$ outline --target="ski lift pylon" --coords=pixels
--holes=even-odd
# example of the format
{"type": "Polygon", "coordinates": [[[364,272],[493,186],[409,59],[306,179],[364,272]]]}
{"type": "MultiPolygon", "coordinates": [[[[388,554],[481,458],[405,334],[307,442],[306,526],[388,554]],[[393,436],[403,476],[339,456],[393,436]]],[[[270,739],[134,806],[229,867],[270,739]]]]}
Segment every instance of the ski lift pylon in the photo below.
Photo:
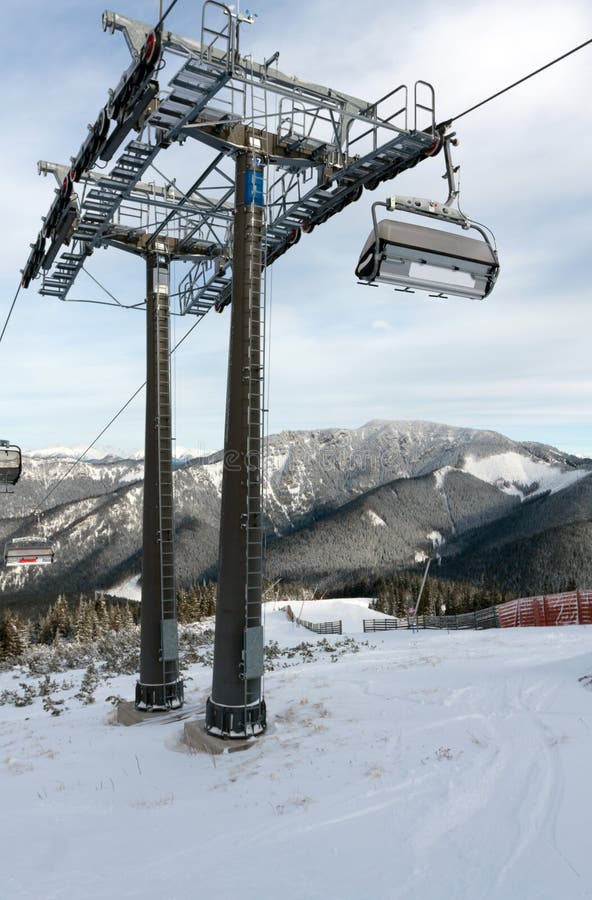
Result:
{"type": "Polygon", "coordinates": [[[8,489],[8,486],[16,484],[20,477],[22,469],[22,456],[20,448],[16,445],[12,445],[6,440],[0,440],[0,488],[8,489]]]}
{"type": "Polygon", "coordinates": [[[54,552],[53,545],[49,542],[37,537],[19,537],[10,540],[5,544],[4,551],[4,562],[7,567],[15,566],[42,565],[52,564],[54,561],[54,552]]]}
{"type": "Polygon", "coordinates": [[[443,138],[449,188],[449,195],[444,203],[414,197],[392,196],[384,203],[372,204],[373,229],[362,250],[355,272],[360,281],[370,284],[382,282],[394,285],[397,289],[409,292],[416,289],[434,292],[432,296],[443,297],[450,295],[483,300],[493,289],[499,270],[499,261],[495,243],[485,227],[472,221],[452,205],[458,196],[455,180],[457,169],[452,166],[449,147],[453,134],[443,138]],[[379,205],[390,211],[405,211],[455,225],[465,230],[472,229],[481,234],[481,239],[470,237],[439,229],[388,219],[378,222],[376,212],[379,205]]]}

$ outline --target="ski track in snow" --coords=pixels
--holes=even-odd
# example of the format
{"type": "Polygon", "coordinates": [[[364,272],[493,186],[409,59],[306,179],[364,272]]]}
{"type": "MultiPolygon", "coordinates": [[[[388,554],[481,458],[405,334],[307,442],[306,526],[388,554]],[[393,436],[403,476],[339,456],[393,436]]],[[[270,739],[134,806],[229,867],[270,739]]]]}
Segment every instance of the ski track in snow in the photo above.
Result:
{"type": "MultiPolygon", "coordinates": [[[[361,600],[307,603],[303,617],[326,621],[342,618],[359,649],[333,660],[321,637],[289,623],[281,610],[266,611],[267,638],[293,648],[304,640],[319,647],[316,661],[273,670],[265,676],[270,731],[245,752],[212,757],[189,753],[182,743],[183,715],[202,708],[212,677],[208,668],[191,666],[186,710],[152,727],[126,728],[109,725],[108,694],[132,695],[134,677],[119,676],[97,689],[97,703],[86,708],[68,694],[65,713],[53,719],[37,701],[24,709],[0,706],[0,782],[3,824],[1,900],[158,900],[182,900],[204,893],[267,900],[539,900],[573,900],[592,896],[592,860],[588,845],[592,791],[588,775],[592,738],[591,694],[577,679],[591,671],[590,626],[479,632],[362,634],[361,620],[371,615],[361,600]]],[[[0,689],[15,689],[26,677],[18,672],[0,673],[0,689]]],[[[56,681],[80,681],[81,672],[56,675],[56,681]]],[[[341,639],[338,635],[326,638],[332,647],[341,639]]]]}
{"type": "MultiPolygon", "coordinates": [[[[580,873],[570,859],[568,846],[563,847],[558,830],[558,822],[565,799],[565,781],[559,747],[567,736],[556,732],[545,720],[545,713],[557,691],[557,686],[548,679],[518,689],[513,704],[513,720],[519,718],[525,732],[520,738],[520,751],[513,756],[513,764],[521,773],[522,792],[514,798],[515,832],[511,850],[487,897],[502,898],[512,890],[520,871],[532,871],[533,867],[540,871],[543,862],[540,858],[541,846],[547,848],[564,869],[566,896],[591,896],[591,886],[582,884],[580,873]],[[531,751],[529,755],[524,751],[527,745],[531,751]]],[[[547,895],[542,892],[540,896],[553,896],[552,888],[547,895]]]]}

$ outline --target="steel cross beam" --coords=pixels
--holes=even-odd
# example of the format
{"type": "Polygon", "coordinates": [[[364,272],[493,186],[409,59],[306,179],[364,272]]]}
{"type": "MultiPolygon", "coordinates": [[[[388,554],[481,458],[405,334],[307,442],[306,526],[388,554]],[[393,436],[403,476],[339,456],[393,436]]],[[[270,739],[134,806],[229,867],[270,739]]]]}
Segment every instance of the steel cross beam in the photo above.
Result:
{"type": "MultiPolygon", "coordinates": [[[[152,243],[161,233],[184,237],[183,257],[224,257],[229,255],[228,243],[233,211],[232,204],[227,202],[234,189],[234,183],[219,166],[226,156],[220,152],[185,193],[172,181],[159,185],[137,180],[124,198],[120,196],[121,184],[117,167],[109,176],[96,172],[88,172],[80,179],[81,195],[73,194],[71,200],[76,206],[77,216],[72,235],[73,250],[69,252],[63,251],[51,273],[44,275],[41,293],[64,299],[87,258],[97,246],[121,246],[121,236],[129,237],[150,230],[152,243]],[[222,191],[222,200],[207,195],[222,191]],[[107,212],[114,203],[119,204],[108,217],[107,212]]],[[[61,186],[67,178],[69,170],[67,166],[41,161],[38,166],[40,173],[54,175],[61,186]]]]}
{"type": "MultiPolygon", "coordinates": [[[[188,203],[190,210],[202,213],[205,210],[211,210],[217,207],[216,203],[197,190],[203,182],[222,161],[224,154],[219,154],[216,158],[200,175],[194,185],[185,192],[181,191],[173,181],[163,186],[152,183],[139,181],[135,184],[129,199],[130,204],[134,204],[138,212],[142,211],[143,206],[173,210],[188,203]]],[[[70,171],[72,166],[42,160],[38,162],[38,173],[45,175],[54,175],[59,188],[70,171]]],[[[102,177],[98,172],[91,171],[84,174],[80,180],[86,191],[98,185],[102,177]]],[[[226,220],[231,220],[234,208],[232,204],[226,202],[218,214],[226,220]]]]}
{"type": "MultiPolygon", "coordinates": [[[[246,129],[259,133],[260,147],[266,148],[268,162],[282,169],[272,183],[269,200],[265,255],[269,265],[299,239],[302,231],[310,231],[359,197],[363,186],[373,189],[382,181],[415,164],[423,156],[433,151],[436,137],[433,92],[427,84],[417,83],[414,95],[414,130],[408,131],[407,90],[401,86],[374,104],[320,85],[302,81],[271,68],[240,57],[223,30],[208,29],[227,43],[223,48],[187,40],[169,32],[163,34],[163,44],[183,55],[206,56],[210,64],[229,71],[232,79],[246,88],[254,86],[265,99],[259,108],[269,108],[268,95],[281,99],[274,118],[275,132],[262,127],[267,116],[257,115],[253,98],[250,109],[237,110],[228,98],[214,108],[207,106],[191,121],[186,121],[181,128],[182,133],[235,156],[245,144],[246,129]],[[431,114],[427,131],[417,131],[418,110],[427,110],[431,114]],[[396,98],[395,111],[390,116],[378,117],[380,104],[396,98]],[[429,106],[419,101],[418,85],[428,89],[429,106]],[[365,144],[367,153],[360,154],[365,144]]],[[[231,259],[214,261],[206,259],[199,260],[182,281],[180,287],[180,312],[191,312],[193,303],[212,300],[219,311],[230,301],[232,278],[231,259]]],[[[105,13],[104,27],[123,31],[130,46],[138,45],[147,28],[146,24],[111,13],[105,13]]],[[[173,92],[160,111],[154,112],[155,121],[169,126],[179,112],[182,96],[173,92]]]]}
{"type": "Polygon", "coordinates": [[[119,245],[119,236],[144,230],[181,240],[186,257],[191,247],[201,251],[180,283],[178,312],[202,315],[204,305],[221,309],[230,301],[232,277],[232,213],[235,205],[234,160],[246,143],[246,133],[265,150],[269,178],[264,256],[269,265],[301,237],[360,196],[363,186],[373,188],[438,149],[432,88],[423,82],[416,83],[412,106],[403,84],[374,103],[281,72],[272,65],[278,54],[259,64],[239,53],[239,30],[246,19],[220,3],[205,0],[200,42],[165,31],[155,36],[150,25],[107,11],[103,18],[104,30],[123,32],[133,59],[70,168],[42,163],[39,169],[63,176],[67,193],[69,172],[82,188],[80,195],[69,193],[55,225],[55,202],[34,245],[22,279],[25,286],[43,270],[41,293],[65,300],[87,258],[99,247],[119,245]],[[182,145],[190,138],[215,151],[214,159],[204,163],[191,187],[185,193],[172,183],[153,185],[144,179],[159,153],[174,144],[182,145]],[[181,63],[164,91],[155,78],[161,53],[181,63]],[[115,161],[108,172],[97,172],[89,147],[102,146],[102,159],[115,161]],[[112,133],[106,117],[114,115],[112,107],[119,109],[112,133]],[[139,134],[125,144],[125,137],[132,127],[139,134]]]}

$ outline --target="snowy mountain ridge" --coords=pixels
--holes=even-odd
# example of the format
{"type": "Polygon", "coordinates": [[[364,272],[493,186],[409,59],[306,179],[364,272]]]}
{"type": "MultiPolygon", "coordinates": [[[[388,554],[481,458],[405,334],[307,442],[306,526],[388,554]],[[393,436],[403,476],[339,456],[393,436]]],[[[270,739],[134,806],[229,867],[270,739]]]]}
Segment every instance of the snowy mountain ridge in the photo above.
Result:
{"type": "MultiPolygon", "coordinates": [[[[60,459],[74,461],[83,455],[84,462],[115,462],[127,460],[144,460],[144,450],[127,451],[111,447],[103,446],[94,447],[86,453],[86,447],[71,447],[57,446],[48,448],[34,449],[23,449],[23,455],[32,459],[60,459]]],[[[176,462],[184,462],[197,457],[204,457],[210,455],[212,451],[187,447],[180,445],[174,445],[173,452],[176,462]]]]}
{"type": "MultiPolygon", "coordinates": [[[[357,429],[328,429],[284,432],[269,437],[265,487],[268,528],[268,569],[270,577],[340,584],[361,572],[378,573],[415,565],[435,550],[430,535],[440,535],[438,553],[444,561],[468,557],[471,542],[500,522],[501,534],[489,535],[496,547],[516,535],[529,539],[539,530],[592,519],[588,491],[592,492],[592,463],[539,444],[515,442],[496,432],[457,428],[436,423],[373,421],[357,429]],[[543,504],[535,515],[530,512],[533,503],[543,504]]],[[[36,529],[30,514],[40,505],[43,512],[38,528],[56,543],[56,563],[42,571],[2,571],[0,588],[9,593],[109,588],[138,575],[141,565],[143,465],[140,459],[108,459],[80,462],[66,479],[72,459],[43,452],[24,458],[22,477],[13,494],[4,495],[0,540],[36,529]]],[[[176,556],[179,585],[216,575],[223,458],[221,452],[189,460],[175,470],[176,556]]]]}

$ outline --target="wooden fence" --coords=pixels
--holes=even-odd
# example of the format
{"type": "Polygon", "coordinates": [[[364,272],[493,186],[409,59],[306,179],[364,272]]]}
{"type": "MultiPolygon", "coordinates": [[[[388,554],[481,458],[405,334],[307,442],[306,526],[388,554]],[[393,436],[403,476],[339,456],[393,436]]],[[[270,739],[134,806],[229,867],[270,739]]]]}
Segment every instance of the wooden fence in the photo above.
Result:
{"type": "Polygon", "coordinates": [[[407,628],[407,620],[392,618],[388,618],[374,619],[363,619],[363,628],[364,632],[375,632],[395,630],[402,628],[407,628]]]}
{"type": "Polygon", "coordinates": [[[476,610],[472,612],[445,616],[434,616],[426,617],[429,623],[424,627],[431,628],[444,628],[449,630],[468,629],[487,629],[499,627],[499,621],[496,607],[494,606],[488,608],[476,610]]]}
{"type": "Polygon", "coordinates": [[[409,619],[401,618],[367,619],[363,620],[363,626],[364,632],[375,632],[395,630],[400,628],[439,629],[455,630],[466,629],[482,629],[499,627],[496,606],[463,614],[444,616],[418,615],[416,626],[413,616],[409,619]]]}
{"type": "Polygon", "coordinates": [[[296,616],[289,605],[285,609],[289,620],[296,623],[317,634],[342,634],[342,620],[327,622],[315,623],[304,620],[296,616]]]}
{"type": "MultiPolygon", "coordinates": [[[[379,632],[410,628],[459,630],[464,629],[484,629],[502,627],[552,626],[578,624],[592,624],[592,591],[583,590],[516,599],[496,606],[457,615],[439,616],[419,615],[416,624],[413,618],[381,618],[363,620],[363,632],[379,632]]],[[[314,623],[299,619],[289,605],[285,609],[289,619],[318,634],[342,634],[342,621],[314,623]]]]}

